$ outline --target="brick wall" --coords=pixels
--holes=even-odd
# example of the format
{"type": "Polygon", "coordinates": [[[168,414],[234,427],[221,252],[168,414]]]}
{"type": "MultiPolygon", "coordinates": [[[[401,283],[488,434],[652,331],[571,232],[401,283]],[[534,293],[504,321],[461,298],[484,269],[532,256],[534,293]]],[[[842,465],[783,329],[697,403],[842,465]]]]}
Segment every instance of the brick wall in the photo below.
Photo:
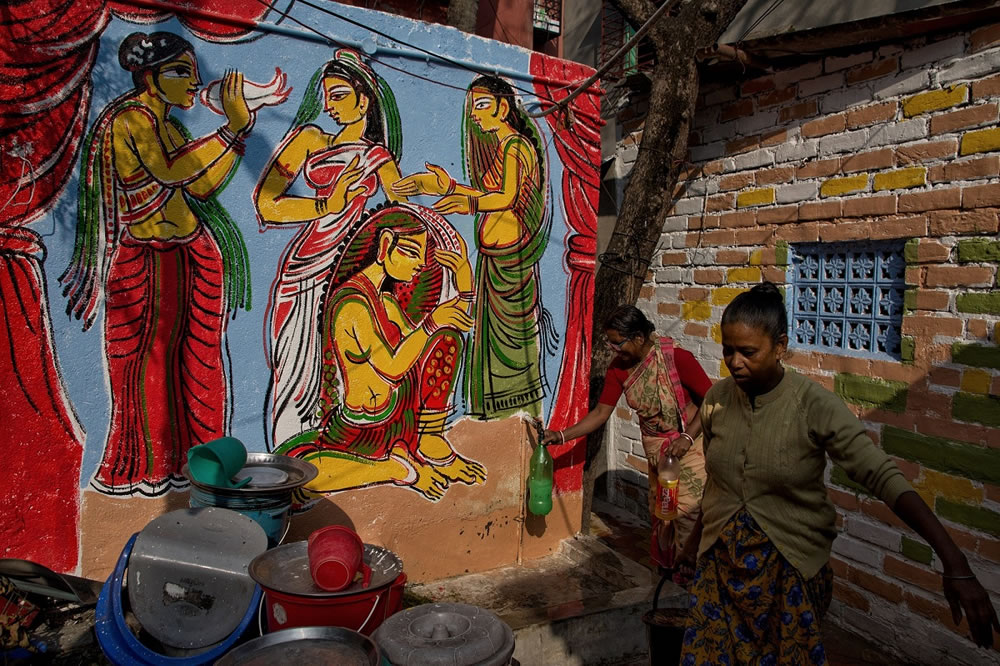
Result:
{"type": "MultiPolygon", "coordinates": [[[[783,284],[794,243],[905,238],[906,286],[900,362],[793,350],[787,364],[842,396],[868,426],[874,440],[893,456],[911,483],[940,516],[1000,606],[1000,242],[997,237],[1000,208],[1000,24],[964,33],[870,47],[855,53],[805,60],[793,69],[704,89],[691,140],[690,159],[638,305],[654,317],[659,329],[696,354],[712,377],[724,377],[718,323],[723,309],[737,293],[764,279],[783,284]]],[[[834,546],[837,581],[832,618],[921,663],[1000,663],[997,652],[977,651],[965,637],[966,625],[954,627],[941,591],[938,562],[927,545],[838,469],[829,469],[829,493],[838,510],[841,535],[834,546]]],[[[613,500],[641,508],[643,495],[627,488],[632,481],[640,485],[645,466],[636,426],[621,405],[610,424],[610,469],[620,482],[608,485],[613,500]]]]}

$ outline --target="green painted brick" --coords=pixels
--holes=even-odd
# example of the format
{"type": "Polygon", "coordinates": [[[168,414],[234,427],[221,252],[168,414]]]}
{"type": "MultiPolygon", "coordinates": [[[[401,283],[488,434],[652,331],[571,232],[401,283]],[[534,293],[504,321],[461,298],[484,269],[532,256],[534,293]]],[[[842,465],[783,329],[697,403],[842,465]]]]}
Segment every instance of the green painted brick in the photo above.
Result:
{"type": "Polygon", "coordinates": [[[869,408],[876,408],[899,413],[905,412],[906,406],[908,386],[905,382],[892,381],[846,373],[840,373],[835,376],[834,391],[847,402],[869,408]]]}
{"type": "Polygon", "coordinates": [[[1000,427],[1000,397],[962,392],[958,392],[953,396],[952,405],[952,417],[961,421],[977,423],[991,427],[1000,427]]]}
{"type": "Polygon", "coordinates": [[[1000,347],[977,344],[955,342],[952,346],[952,362],[974,367],[1000,369],[1000,347]]]}
{"type": "Polygon", "coordinates": [[[956,307],[959,312],[996,315],[1000,315],[1000,291],[993,291],[986,293],[965,293],[957,295],[956,300],[956,307]]]}
{"type": "Polygon", "coordinates": [[[1000,513],[984,508],[952,501],[942,497],[938,497],[935,502],[935,512],[941,517],[951,521],[959,523],[990,534],[996,537],[1000,537],[1000,513]]]}
{"type": "Polygon", "coordinates": [[[960,241],[957,245],[958,249],[958,262],[1000,262],[1000,241],[990,241],[983,239],[969,239],[960,241]]]}
{"type": "Polygon", "coordinates": [[[1000,449],[993,449],[915,433],[887,425],[882,429],[881,446],[886,453],[919,463],[932,469],[962,477],[995,485],[1000,485],[1000,449]]]}
{"type": "Polygon", "coordinates": [[[914,238],[907,241],[904,245],[904,259],[907,264],[912,264],[918,262],[918,249],[919,239],[914,238]]]}
{"type": "Polygon", "coordinates": [[[852,490],[857,494],[862,494],[867,496],[871,496],[869,490],[864,486],[851,480],[844,469],[838,465],[834,465],[831,470],[831,482],[839,486],[852,490]]]}
{"type": "Polygon", "coordinates": [[[916,309],[916,289],[911,289],[904,290],[904,309],[908,314],[916,309]]]}
{"type": "Polygon", "coordinates": [[[787,241],[780,240],[776,243],[775,254],[775,263],[779,266],[785,266],[789,265],[789,246],[787,241]]]}
{"type": "Polygon", "coordinates": [[[913,539],[907,536],[903,535],[901,539],[901,553],[906,557],[910,559],[927,565],[931,564],[933,557],[933,551],[931,547],[919,541],[913,539]]]}
{"type": "Polygon", "coordinates": [[[913,363],[915,358],[915,339],[911,336],[902,336],[900,343],[900,357],[903,362],[908,363],[913,363]]]}

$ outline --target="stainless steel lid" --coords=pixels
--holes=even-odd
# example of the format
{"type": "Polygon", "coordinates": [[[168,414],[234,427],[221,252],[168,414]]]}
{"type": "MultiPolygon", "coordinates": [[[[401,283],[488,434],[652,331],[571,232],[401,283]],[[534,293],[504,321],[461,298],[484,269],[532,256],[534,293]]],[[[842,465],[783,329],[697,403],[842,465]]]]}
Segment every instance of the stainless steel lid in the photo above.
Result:
{"type": "Polygon", "coordinates": [[[313,597],[332,597],[359,594],[391,585],[403,570],[402,561],[390,550],[371,544],[364,544],[363,560],[372,570],[370,584],[363,588],[359,577],[353,584],[343,590],[335,592],[326,591],[316,585],[311,577],[306,540],[279,546],[260,554],[249,565],[249,575],[264,588],[291,595],[313,597]]]}
{"type": "Polygon", "coordinates": [[[285,665],[304,666],[314,664],[335,664],[339,666],[378,666],[382,659],[374,642],[360,633],[337,627],[303,627],[277,631],[252,640],[231,651],[216,662],[216,666],[264,666],[285,665]]]}
{"type": "Polygon", "coordinates": [[[290,492],[308,483],[317,477],[318,471],[314,465],[302,459],[271,453],[248,453],[246,462],[235,478],[251,477],[250,484],[241,488],[226,488],[208,485],[195,481],[191,476],[187,465],[183,466],[182,471],[192,484],[200,489],[220,495],[242,497],[250,495],[268,495],[285,492],[290,492]]]}
{"type": "Polygon", "coordinates": [[[443,664],[455,666],[500,666],[509,664],[515,647],[513,632],[510,627],[489,610],[462,603],[436,603],[421,605],[396,613],[379,626],[374,635],[374,639],[385,658],[395,666],[437,666],[443,664]]]}

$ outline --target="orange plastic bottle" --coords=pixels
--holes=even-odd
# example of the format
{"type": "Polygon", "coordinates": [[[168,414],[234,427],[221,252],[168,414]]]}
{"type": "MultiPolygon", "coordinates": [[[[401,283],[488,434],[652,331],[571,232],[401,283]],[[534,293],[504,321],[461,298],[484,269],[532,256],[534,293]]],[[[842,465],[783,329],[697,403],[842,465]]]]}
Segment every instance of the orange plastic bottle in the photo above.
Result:
{"type": "Polygon", "coordinates": [[[657,467],[658,484],[655,506],[655,516],[663,521],[671,521],[677,517],[678,503],[678,494],[680,467],[679,459],[672,456],[666,452],[662,452],[657,467]]]}

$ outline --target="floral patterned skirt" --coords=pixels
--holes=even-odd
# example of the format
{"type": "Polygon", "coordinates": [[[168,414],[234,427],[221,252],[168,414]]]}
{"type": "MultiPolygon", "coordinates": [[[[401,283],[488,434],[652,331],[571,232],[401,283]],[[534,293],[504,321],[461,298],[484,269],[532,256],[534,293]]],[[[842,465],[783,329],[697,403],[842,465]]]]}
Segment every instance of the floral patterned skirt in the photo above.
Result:
{"type": "Polygon", "coordinates": [[[826,665],[827,661],[820,632],[819,622],[829,606],[832,595],[833,573],[829,565],[808,581],[783,557],[746,509],[742,509],[729,521],[718,540],[699,560],[697,570],[691,585],[691,610],[683,641],[682,666],[751,664],[755,666],[778,665],[826,665]]]}

